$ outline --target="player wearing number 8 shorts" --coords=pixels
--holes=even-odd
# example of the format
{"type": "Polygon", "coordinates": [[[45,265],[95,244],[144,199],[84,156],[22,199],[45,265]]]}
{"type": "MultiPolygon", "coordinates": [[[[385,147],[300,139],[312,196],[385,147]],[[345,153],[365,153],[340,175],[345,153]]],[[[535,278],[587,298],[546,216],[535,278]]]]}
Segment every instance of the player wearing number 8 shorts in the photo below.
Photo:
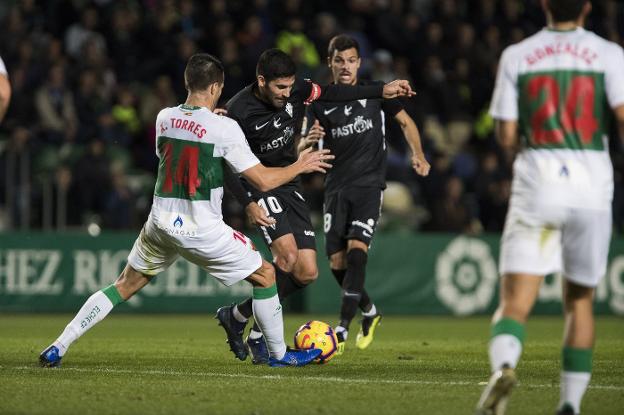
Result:
{"type": "Polygon", "coordinates": [[[224,76],[222,63],[209,54],[195,54],[190,58],[184,73],[188,96],[184,105],[163,109],[158,115],[156,122],[157,146],[156,153],[160,160],[152,207],[148,218],[128,257],[128,263],[115,283],[93,294],[85,303],[55,342],[42,352],[39,359],[43,367],[59,366],[62,358],[71,344],[110,313],[116,305],[128,299],[140,290],[157,274],[166,270],[179,256],[199,266],[225,285],[229,286],[244,279],[253,284],[253,310],[266,337],[270,356],[268,363],[272,366],[300,366],[311,362],[321,351],[288,351],[284,339],[282,313],[276,287],[274,269],[253,247],[249,239],[235,231],[223,222],[221,207],[223,194],[223,165],[227,165],[262,190],[266,191],[290,181],[302,173],[315,171],[324,172],[329,165],[322,161],[332,157],[321,152],[301,153],[296,162],[280,168],[265,167],[252,152],[236,122],[213,112],[223,89],[224,76]]]}
{"type": "MultiPolygon", "coordinates": [[[[371,343],[377,326],[381,319],[381,314],[365,289],[366,269],[368,253],[380,215],[383,192],[386,186],[386,164],[385,117],[392,117],[397,121],[412,152],[412,164],[417,174],[427,176],[430,167],[424,156],[417,127],[399,100],[361,99],[343,103],[315,102],[310,105],[306,113],[306,131],[300,147],[316,145],[330,149],[336,158],[332,169],[325,178],[324,215],[324,229],[327,254],[332,272],[341,289],[341,305],[338,325],[335,330],[338,342],[338,354],[344,353],[349,327],[359,308],[362,313],[361,325],[355,343],[357,348],[365,350],[371,343]]],[[[338,85],[373,85],[379,82],[358,79],[358,72],[361,62],[359,45],[357,40],[347,35],[338,35],[331,39],[328,46],[327,64],[332,73],[334,83],[338,85]]]]}
{"type": "Polygon", "coordinates": [[[592,304],[594,289],[605,274],[611,229],[611,206],[613,191],[613,174],[607,143],[609,107],[615,112],[620,129],[624,126],[624,53],[621,47],[583,29],[582,23],[592,7],[586,0],[543,0],[549,26],[518,44],[509,47],[502,53],[490,111],[496,122],[496,131],[502,145],[511,148],[520,136],[522,148],[515,160],[511,199],[501,243],[500,261],[501,283],[500,305],[494,315],[489,350],[492,376],[477,405],[478,414],[503,414],[515,380],[514,369],[521,355],[525,323],[534,303],[544,275],[562,271],[565,325],[563,346],[559,414],[580,414],[580,402],[590,380],[594,334],[592,304]]]}

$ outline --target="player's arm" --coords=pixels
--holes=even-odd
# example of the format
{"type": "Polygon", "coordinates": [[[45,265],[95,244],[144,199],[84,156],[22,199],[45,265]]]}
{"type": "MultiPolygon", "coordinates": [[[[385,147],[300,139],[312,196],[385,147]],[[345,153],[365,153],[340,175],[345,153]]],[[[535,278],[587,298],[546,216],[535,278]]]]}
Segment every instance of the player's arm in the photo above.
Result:
{"type": "Polygon", "coordinates": [[[417,173],[422,176],[427,176],[430,170],[430,166],[425,157],[423,150],[420,135],[417,126],[413,120],[404,109],[395,114],[395,118],[402,130],[406,140],[412,152],[412,166],[417,173]]]}
{"type": "Polygon", "coordinates": [[[386,84],[360,85],[349,85],[333,84],[322,86],[309,81],[303,81],[299,86],[302,91],[302,97],[308,97],[304,99],[304,104],[309,104],[316,100],[335,102],[340,102],[351,101],[361,99],[373,99],[380,98],[389,99],[404,96],[410,97],[416,94],[412,89],[408,81],[404,80],[396,80],[386,84]]]}
{"type": "Polygon", "coordinates": [[[515,151],[518,144],[518,103],[519,95],[517,79],[517,58],[513,46],[506,48],[500,59],[496,80],[489,111],[490,114],[495,120],[494,132],[500,146],[506,151],[515,151]]]}
{"type": "Polygon", "coordinates": [[[508,150],[512,151],[516,149],[518,142],[518,122],[514,120],[510,120],[496,119],[495,122],[494,132],[499,144],[504,150],[508,150]]]}
{"type": "Polygon", "coordinates": [[[624,147],[624,105],[621,105],[613,109],[614,112],[617,124],[618,133],[620,141],[623,149],[624,147]]]}
{"type": "Polygon", "coordinates": [[[335,157],[329,154],[329,150],[323,150],[313,151],[309,148],[300,153],[297,161],[286,167],[267,167],[259,163],[241,172],[242,176],[246,178],[251,184],[262,192],[266,192],[291,181],[300,174],[316,172],[326,173],[326,169],[331,168],[331,164],[327,162],[335,157]]]}
{"type": "Polygon", "coordinates": [[[315,110],[316,108],[316,103],[311,105],[307,106],[306,113],[302,125],[301,137],[297,147],[298,152],[300,152],[306,148],[314,146],[318,144],[319,140],[323,138],[325,134],[324,129],[320,124],[316,116],[315,110]]]}
{"type": "Polygon", "coordinates": [[[7,76],[1,73],[0,74],[0,123],[6,114],[10,102],[11,94],[11,89],[9,81],[7,76]]]}
{"type": "Polygon", "coordinates": [[[235,198],[244,208],[249,221],[252,225],[259,226],[270,226],[274,224],[275,220],[269,216],[266,211],[255,202],[251,198],[241,183],[239,176],[232,171],[230,167],[226,165],[224,168],[224,180],[225,186],[235,198]]]}

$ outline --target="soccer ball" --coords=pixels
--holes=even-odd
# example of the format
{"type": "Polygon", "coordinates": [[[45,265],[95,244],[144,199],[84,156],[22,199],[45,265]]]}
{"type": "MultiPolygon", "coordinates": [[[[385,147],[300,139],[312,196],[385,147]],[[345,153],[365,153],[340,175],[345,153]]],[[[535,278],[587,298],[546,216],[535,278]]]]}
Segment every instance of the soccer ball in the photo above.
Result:
{"type": "Polygon", "coordinates": [[[322,350],[321,355],[315,361],[318,363],[326,363],[335,355],[337,348],[337,338],[335,333],[331,326],[326,323],[319,321],[309,321],[301,326],[296,332],[294,338],[294,343],[296,348],[303,349],[317,348],[322,350]]]}

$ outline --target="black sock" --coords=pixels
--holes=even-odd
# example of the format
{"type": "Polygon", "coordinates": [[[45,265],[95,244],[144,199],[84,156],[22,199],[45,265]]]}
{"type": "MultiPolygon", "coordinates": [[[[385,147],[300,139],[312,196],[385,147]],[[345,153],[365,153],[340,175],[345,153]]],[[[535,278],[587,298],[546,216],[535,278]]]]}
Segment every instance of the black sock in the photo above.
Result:
{"type": "MultiPolygon", "coordinates": [[[[358,305],[360,309],[364,312],[368,312],[372,307],[372,301],[368,295],[366,289],[363,288],[361,294],[361,298],[358,305]]],[[[347,269],[331,269],[331,270],[338,284],[342,287],[345,276],[347,269]]]]}
{"type": "MultiPolygon", "coordinates": [[[[302,289],[305,285],[301,284],[295,280],[293,274],[285,271],[280,268],[274,263],[273,264],[276,275],[276,283],[278,292],[278,296],[281,302],[282,300],[298,290],[302,289]]],[[[256,322],[254,322],[253,330],[259,332],[260,330],[256,322]]]]}
{"type": "Polygon", "coordinates": [[[286,298],[291,294],[301,289],[305,286],[297,281],[294,277],[292,273],[283,270],[274,263],[273,264],[276,274],[276,282],[277,286],[278,294],[280,301],[286,298]]]}
{"type": "Polygon", "coordinates": [[[242,302],[237,305],[237,307],[239,311],[245,318],[249,319],[253,314],[252,302],[252,298],[250,296],[249,298],[242,302]]]}
{"type": "Polygon", "coordinates": [[[358,305],[362,298],[362,294],[364,287],[365,273],[365,269],[367,261],[367,254],[363,249],[356,248],[351,250],[347,253],[347,269],[342,286],[343,290],[342,297],[342,304],[340,314],[340,326],[348,329],[351,321],[354,317],[357,311],[358,305]]]}

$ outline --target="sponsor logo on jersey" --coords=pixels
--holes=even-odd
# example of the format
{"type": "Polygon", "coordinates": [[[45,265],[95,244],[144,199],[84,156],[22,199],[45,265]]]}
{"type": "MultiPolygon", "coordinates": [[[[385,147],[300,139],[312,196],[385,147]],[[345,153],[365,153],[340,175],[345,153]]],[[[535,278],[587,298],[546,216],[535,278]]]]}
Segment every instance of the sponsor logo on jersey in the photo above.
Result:
{"type": "Polygon", "coordinates": [[[176,219],[174,220],[173,225],[174,227],[181,228],[183,226],[183,222],[182,218],[178,215],[176,219]]]}
{"type": "Polygon", "coordinates": [[[285,110],[288,115],[292,118],[293,116],[293,107],[291,103],[289,102],[288,102],[285,107],[285,110]]]}
{"type": "Polygon", "coordinates": [[[337,107],[335,107],[325,110],[324,111],[324,115],[327,115],[331,113],[337,109],[337,107]]]}
{"type": "Polygon", "coordinates": [[[355,133],[362,133],[367,131],[373,128],[373,123],[372,119],[364,119],[363,116],[357,116],[354,122],[337,128],[332,128],[331,132],[332,134],[332,138],[339,138],[348,136],[355,133]]]}
{"type": "Polygon", "coordinates": [[[315,236],[315,232],[310,230],[304,230],[304,235],[309,236],[315,236]]]}
{"type": "Polygon", "coordinates": [[[290,142],[294,134],[294,128],[289,126],[284,129],[284,130],[281,136],[277,138],[267,142],[261,144],[260,148],[260,152],[263,153],[279,148],[285,145],[290,142]]]}
{"type": "Polygon", "coordinates": [[[270,121],[268,121],[263,124],[257,125],[255,127],[256,130],[259,130],[266,126],[270,121]]]}
{"type": "Polygon", "coordinates": [[[344,110],[344,115],[347,116],[351,115],[352,110],[352,106],[349,106],[345,105],[344,110]]]}

